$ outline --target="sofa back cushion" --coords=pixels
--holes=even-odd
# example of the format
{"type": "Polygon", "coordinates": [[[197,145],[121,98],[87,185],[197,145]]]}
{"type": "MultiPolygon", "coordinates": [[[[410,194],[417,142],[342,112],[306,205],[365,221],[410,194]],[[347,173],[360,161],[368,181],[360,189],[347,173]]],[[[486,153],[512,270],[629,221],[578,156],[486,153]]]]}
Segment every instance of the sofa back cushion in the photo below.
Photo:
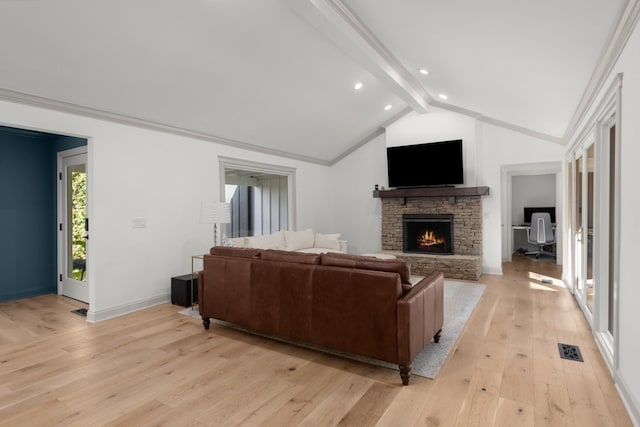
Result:
{"type": "Polygon", "coordinates": [[[215,255],[232,257],[249,258],[260,258],[261,250],[252,248],[243,248],[231,247],[219,246],[215,246],[210,249],[210,255],[215,255]]]}
{"type": "Polygon", "coordinates": [[[298,231],[284,231],[284,237],[285,245],[284,249],[291,251],[295,251],[300,249],[313,248],[314,246],[315,237],[313,232],[310,228],[306,230],[298,231]]]}
{"type": "Polygon", "coordinates": [[[315,236],[314,248],[322,248],[332,250],[340,250],[341,247],[339,242],[340,234],[341,233],[327,234],[316,233],[315,236]]]}
{"type": "Polygon", "coordinates": [[[251,248],[268,249],[277,249],[281,250],[285,249],[285,244],[284,235],[282,231],[280,231],[269,235],[246,237],[244,241],[245,243],[245,247],[251,248]]]}
{"type": "Polygon", "coordinates": [[[318,254],[314,254],[294,252],[287,251],[273,250],[264,250],[261,254],[261,259],[268,261],[275,261],[295,263],[302,264],[308,264],[319,265],[321,256],[318,254]]]}
{"type": "Polygon", "coordinates": [[[321,265],[341,267],[363,269],[379,271],[394,272],[399,273],[402,284],[410,284],[410,273],[408,265],[405,261],[400,259],[384,260],[372,257],[366,257],[362,256],[336,253],[329,253],[321,255],[321,265]]]}

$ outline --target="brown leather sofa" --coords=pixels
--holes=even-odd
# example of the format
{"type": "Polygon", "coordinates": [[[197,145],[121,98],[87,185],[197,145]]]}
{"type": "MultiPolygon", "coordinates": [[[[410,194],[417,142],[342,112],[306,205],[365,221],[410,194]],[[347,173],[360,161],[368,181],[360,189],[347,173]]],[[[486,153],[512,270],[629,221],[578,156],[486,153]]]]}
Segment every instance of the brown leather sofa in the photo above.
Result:
{"type": "Polygon", "coordinates": [[[413,286],[409,284],[410,274],[404,260],[386,260],[342,254],[306,254],[285,251],[215,247],[204,258],[204,266],[198,277],[199,309],[205,329],[209,329],[211,318],[222,320],[255,332],[398,364],[403,384],[408,385],[413,358],[433,339],[437,344],[443,325],[443,273],[432,273],[413,286]]]}

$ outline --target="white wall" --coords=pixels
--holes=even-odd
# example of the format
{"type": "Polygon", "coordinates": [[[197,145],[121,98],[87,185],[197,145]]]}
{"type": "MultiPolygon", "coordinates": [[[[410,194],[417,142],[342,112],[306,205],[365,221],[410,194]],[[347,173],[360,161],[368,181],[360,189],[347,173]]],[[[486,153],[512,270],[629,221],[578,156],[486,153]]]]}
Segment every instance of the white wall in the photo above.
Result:
{"type": "Polygon", "coordinates": [[[381,135],[352,153],[332,167],[331,176],[333,231],[342,233],[342,237],[348,240],[348,252],[359,254],[379,251],[381,247],[381,199],[372,197],[375,184],[387,187],[386,145],[384,135],[381,135]]]}
{"type": "MultiPolygon", "coordinates": [[[[637,186],[640,181],[640,169],[638,165],[640,153],[640,67],[640,30],[637,25],[624,50],[611,72],[598,97],[586,117],[590,117],[618,73],[623,73],[620,119],[620,128],[618,132],[621,154],[620,177],[620,230],[619,285],[617,297],[618,304],[618,365],[614,367],[614,377],[636,426],[640,424],[640,365],[637,360],[637,356],[640,352],[640,342],[637,325],[640,321],[640,313],[638,306],[640,299],[640,286],[638,286],[638,270],[637,265],[639,257],[640,227],[638,227],[638,212],[640,212],[640,193],[637,186]]],[[[572,143],[576,141],[586,121],[573,136],[572,143]]]]}
{"type": "Polygon", "coordinates": [[[199,222],[199,207],[202,200],[219,198],[219,155],[297,168],[297,228],[329,229],[331,205],[325,202],[329,196],[328,180],[329,168],[322,166],[247,151],[213,143],[25,105],[0,101],[0,115],[3,125],[33,129],[88,138],[88,211],[91,222],[90,238],[88,242],[89,258],[87,272],[90,285],[89,320],[98,320],[169,300],[170,277],[191,272],[191,255],[205,253],[211,245],[212,228],[199,222]],[[146,229],[134,229],[131,222],[135,218],[146,218],[146,229]]]}

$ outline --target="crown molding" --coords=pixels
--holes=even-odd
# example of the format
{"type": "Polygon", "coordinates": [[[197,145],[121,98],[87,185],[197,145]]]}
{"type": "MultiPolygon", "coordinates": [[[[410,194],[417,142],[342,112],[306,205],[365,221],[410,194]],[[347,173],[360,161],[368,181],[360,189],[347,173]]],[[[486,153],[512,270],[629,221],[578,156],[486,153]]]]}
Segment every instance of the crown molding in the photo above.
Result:
{"type": "Polygon", "coordinates": [[[368,135],[359,142],[355,144],[335,158],[330,162],[330,166],[334,165],[354,152],[379,136],[384,134],[387,127],[412,112],[414,110],[410,107],[407,107],[401,111],[388,120],[383,123],[374,131],[368,135]]]}
{"type": "Polygon", "coordinates": [[[368,135],[363,139],[359,142],[352,146],[348,149],[332,160],[330,166],[334,165],[360,148],[376,138],[381,135],[385,134],[385,129],[382,127],[378,127],[377,129],[368,135]]]}
{"type": "Polygon", "coordinates": [[[550,142],[559,144],[563,144],[563,140],[561,138],[511,123],[490,117],[484,115],[476,111],[435,100],[431,105],[440,109],[451,111],[460,114],[468,116],[482,122],[490,124],[494,126],[499,127],[516,132],[539,139],[550,142]]]}
{"type": "Polygon", "coordinates": [[[136,117],[93,108],[7,89],[0,88],[0,99],[13,102],[86,117],[101,120],[127,125],[154,131],[158,131],[175,135],[202,140],[245,150],[262,153],[325,166],[330,166],[332,162],[309,156],[300,155],[280,150],[265,147],[207,133],[194,131],[153,121],[136,117]]]}
{"type": "Polygon", "coordinates": [[[577,107],[562,138],[563,143],[568,144],[580,125],[584,120],[590,107],[592,106],[607,80],[635,28],[640,17],[640,0],[628,0],[621,6],[618,16],[617,23],[610,33],[589,81],[577,107]]]}
{"type": "Polygon", "coordinates": [[[541,132],[537,131],[514,124],[497,119],[485,116],[482,116],[478,118],[478,122],[479,121],[519,133],[525,135],[549,142],[564,145],[562,138],[551,135],[541,132]]]}
{"type": "Polygon", "coordinates": [[[589,118],[580,129],[579,134],[577,131],[569,140],[569,151],[574,151],[577,146],[585,141],[588,135],[593,131],[597,124],[597,121],[611,105],[617,103],[616,95],[622,88],[624,73],[617,73],[597,105],[593,110],[589,118]]]}

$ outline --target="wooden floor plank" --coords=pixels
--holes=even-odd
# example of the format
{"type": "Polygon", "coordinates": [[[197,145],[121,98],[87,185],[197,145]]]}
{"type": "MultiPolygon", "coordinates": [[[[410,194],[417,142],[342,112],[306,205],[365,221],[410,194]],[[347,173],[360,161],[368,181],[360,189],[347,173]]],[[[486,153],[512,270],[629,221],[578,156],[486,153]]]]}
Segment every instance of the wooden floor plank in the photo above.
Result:
{"type": "Polygon", "coordinates": [[[400,388],[380,383],[373,383],[360,399],[340,421],[337,425],[346,426],[359,426],[372,425],[376,424],[384,413],[389,404],[392,402],[400,388]]]}
{"type": "Polygon", "coordinates": [[[555,384],[536,383],[535,408],[534,418],[536,426],[561,427],[574,427],[572,410],[568,392],[566,388],[561,385],[555,384]]]}
{"type": "Polygon", "coordinates": [[[458,416],[456,425],[460,427],[475,426],[492,426],[495,420],[502,379],[502,370],[489,370],[480,368],[476,370],[458,416]]]}
{"type": "Polygon", "coordinates": [[[499,427],[530,427],[534,426],[534,406],[504,398],[500,398],[498,402],[494,426],[499,427]]]}

